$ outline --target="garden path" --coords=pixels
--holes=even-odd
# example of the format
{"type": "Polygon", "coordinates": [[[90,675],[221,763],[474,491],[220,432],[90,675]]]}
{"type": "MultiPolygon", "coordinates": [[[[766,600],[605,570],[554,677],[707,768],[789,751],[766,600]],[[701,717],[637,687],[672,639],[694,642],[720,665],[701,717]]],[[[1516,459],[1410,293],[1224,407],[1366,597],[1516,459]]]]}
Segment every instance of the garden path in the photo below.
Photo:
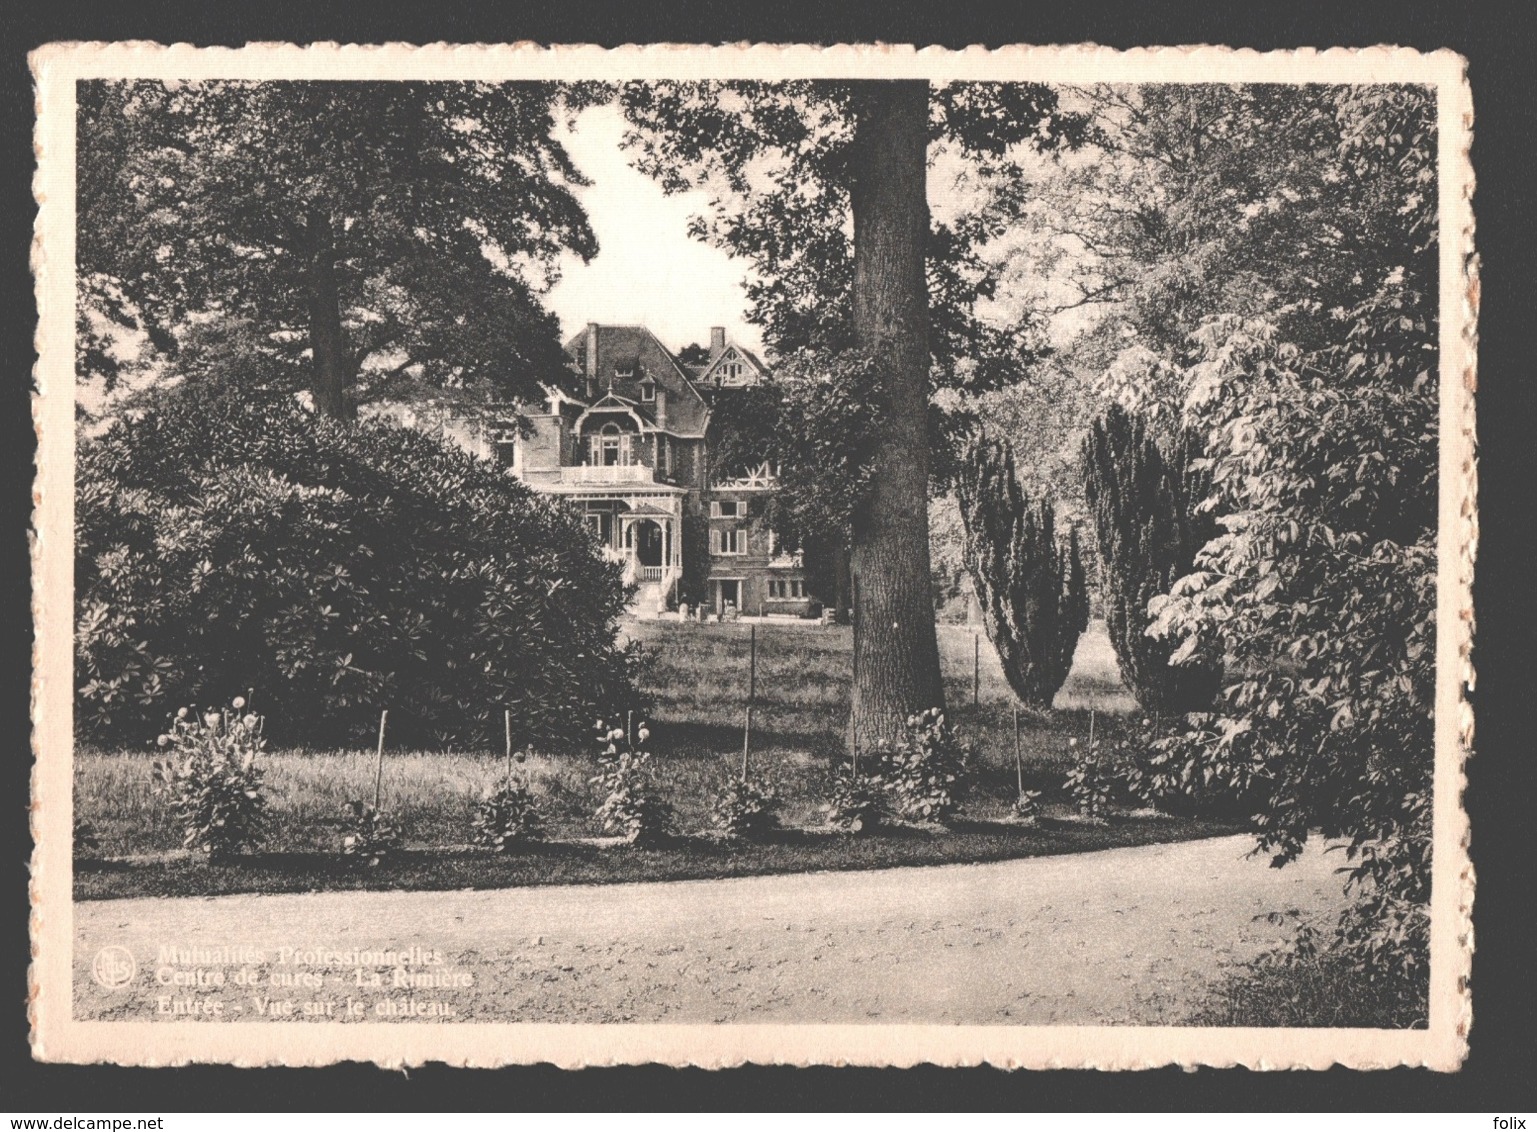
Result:
{"type": "MultiPolygon", "coordinates": [[[[366,892],[94,901],[75,904],[77,1017],[151,1017],[155,1011],[154,958],[160,946],[251,946],[267,952],[265,975],[299,969],[272,962],[279,948],[438,948],[450,970],[471,975],[471,988],[361,993],[349,963],[331,963],[315,999],[411,997],[448,1006],[456,1021],[911,1022],[1038,1024],[1159,1024],[1179,1021],[1225,964],[1248,960],[1285,935],[1264,914],[1291,909],[1330,916],[1342,903],[1338,856],[1315,849],[1281,871],[1247,855],[1253,840],[1240,836],[998,863],[682,882],[444,892],[366,892]],[[90,980],[91,956],[109,944],[129,947],[141,967],[133,988],[105,990],[90,980]]],[[[225,987],[226,1013],[255,1020],[249,998],[225,987]]]]}

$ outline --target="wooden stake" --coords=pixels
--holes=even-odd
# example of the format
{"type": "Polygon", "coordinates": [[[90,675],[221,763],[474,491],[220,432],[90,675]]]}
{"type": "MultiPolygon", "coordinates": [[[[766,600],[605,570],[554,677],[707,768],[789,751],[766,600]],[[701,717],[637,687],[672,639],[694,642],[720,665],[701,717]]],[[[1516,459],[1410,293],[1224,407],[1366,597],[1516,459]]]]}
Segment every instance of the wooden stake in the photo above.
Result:
{"type": "Polygon", "coordinates": [[[631,750],[634,749],[633,726],[633,710],[627,712],[626,721],[626,741],[631,750]]]}
{"type": "Polygon", "coordinates": [[[377,750],[376,777],[376,783],[374,799],[374,809],[378,810],[381,802],[382,784],[383,756],[387,715],[387,709],[381,712],[377,750]]]}
{"type": "Polygon", "coordinates": [[[512,771],[512,758],[513,750],[510,709],[504,709],[505,756],[506,770],[506,775],[510,780],[512,771]]]}
{"type": "Polygon", "coordinates": [[[974,667],[973,690],[973,707],[978,706],[979,702],[980,667],[980,639],[979,634],[974,633],[974,667]]]}
{"type": "Polygon", "coordinates": [[[755,703],[756,671],[756,624],[750,627],[750,672],[748,704],[755,703]]]}
{"type": "Polygon", "coordinates": [[[852,711],[849,718],[848,733],[848,745],[852,761],[852,778],[858,779],[858,756],[857,733],[855,727],[852,711]]]}
{"type": "Polygon", "coordinates": [[[1095,710],[1091,708],[1089,726],[1088,745],[1091,753],[1093,749],[1095,730],[1095,710]]]}
{"type": "Polygon", "coordinates": [[[1013,707],[1013,741],[1014,757],[1016,764],[1017,783],[1019,795],[1023,796],[1023,789],[1022,766],[1019,717],[1019,709],[1017,703],[1013,707]]]}
{"type": "Polygon", "coordinates": [[[753,707],[750,702],[746,708],[745,719],[742,758],[741,779],[746,783],[748,776],[750,743],[753,714],[753,707]]]}

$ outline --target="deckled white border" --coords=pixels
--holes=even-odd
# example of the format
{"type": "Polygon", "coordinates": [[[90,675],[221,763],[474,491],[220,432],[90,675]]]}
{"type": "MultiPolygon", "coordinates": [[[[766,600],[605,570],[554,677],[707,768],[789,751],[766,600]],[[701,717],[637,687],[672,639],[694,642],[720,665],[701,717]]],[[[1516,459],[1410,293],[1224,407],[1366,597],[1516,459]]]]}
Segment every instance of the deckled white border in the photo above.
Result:
{"type": "Polygon", "coordinates": [[[1474,405],[1478,276],[1473,244],[1470,93],[1461,56],[1384,47],[1262,53],[1213,47],[1116,50],[1094,46],[949,50],[885,45],[827,47],[656,45],[609,50],[588,46],[370,46],[257,44],[238,49],[126,44],[52,44],[31,53],[38,112],[35,193],[39,206],[32,256],[40,314],[34,419],[39,441],[33,550],[35,623],[32,914],[33,962],[28,989],[34,1056],[50,1061],[169,1065],[197,1062],[299,1066],[358,1060],[399,1067],[434,1061],[470,1066],[547,1062],[566,1067],[645,1063],[720,1067],[744,1064],[975,1065],[1133,1069],[1172,1064],[1293,1068],[1420,1066],[1451,1071],[1464,1059],[1469,1025],[1473,876],[1468,856],[1463,763],[1472,748],[1471,580],[1477,540],[1474,405]],[[72,882],[71,870],[74,378],[74,81],[92,77],[293,79],[870,78],[926,77],[932,81],[1418,83],[1435,87],[1439,105],[1441,430],[1431,1009],[1427,1031],[1271,1030],[1214,1028],[941,1026],[417,1024],[355,1025],[83,1022],[71,1018],[72,882]]]}

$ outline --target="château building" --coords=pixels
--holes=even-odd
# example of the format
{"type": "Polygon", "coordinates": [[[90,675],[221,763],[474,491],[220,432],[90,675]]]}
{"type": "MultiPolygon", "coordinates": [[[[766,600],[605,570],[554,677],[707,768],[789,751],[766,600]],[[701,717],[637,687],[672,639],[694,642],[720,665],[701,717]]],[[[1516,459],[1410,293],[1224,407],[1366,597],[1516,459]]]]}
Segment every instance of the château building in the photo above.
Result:
{"type": "Polygon", "coordinates": [[[708,358],[700,365],[685,365],[645,327],[589,324],[564,345],[581,397],[553,390],[541,411],[523,412],[527,424],[522,434],[512,421],[493,424],[487,439],[492,455],[536,491],[562,497],[583,515],[607,555],[625,564],[626,580],[638,584],[634,610],[646,616],[687,604],[718,613],[808,615],[813,611],[801,557],[782,552],[764,518],[764,504],[775,483],[768,466],[748,471],[716,468],[711,461],[711,417],[714,404],[766,376],[764,366],[750,351],[727,341],[723,327],[711,328],[708,358]]]}

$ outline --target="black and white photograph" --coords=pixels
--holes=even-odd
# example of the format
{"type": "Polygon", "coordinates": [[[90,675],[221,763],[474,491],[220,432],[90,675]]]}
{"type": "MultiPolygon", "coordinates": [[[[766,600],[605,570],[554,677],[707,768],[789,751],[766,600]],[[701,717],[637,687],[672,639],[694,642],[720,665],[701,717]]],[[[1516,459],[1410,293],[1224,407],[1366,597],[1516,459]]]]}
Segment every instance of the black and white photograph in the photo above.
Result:
{"type": "Polygon", "coordinates": [[[1462,806],[1474,527],[1467,83],[1449,52],[1146,56],[1066,48],[964,53],[546,49],[151,49],[64,47],[40,50],[38,539],[33,1050],[43,1060],[178,1063],[743,1063],[1456,1067],[1466,1051],[1469,876],[1462,806]]]}

